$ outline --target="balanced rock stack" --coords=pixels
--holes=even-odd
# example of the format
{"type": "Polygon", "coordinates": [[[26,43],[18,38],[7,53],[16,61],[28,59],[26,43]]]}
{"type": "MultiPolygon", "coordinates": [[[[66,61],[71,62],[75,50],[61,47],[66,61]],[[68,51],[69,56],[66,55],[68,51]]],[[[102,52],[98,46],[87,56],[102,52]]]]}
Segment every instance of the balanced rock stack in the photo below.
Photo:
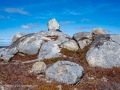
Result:
{"type": "Polygon", "coordinates": [[[58,23],[55,18],[51,20],[48,22],[48,31],[60,31],[60,27],[58,23]]]}
{"type": "Polygon", "coordinates": [[[57,57],[63,56],[60,52],[62,48],[67,48],[67,49],[75,51],[78,50],[78,45],[76,41],[69,36],[59,31],[60,29],[59,25],[55,19],[53,19],[48,22],[48,29],[49,31],[34,33],[29,34],[25,35],[22,36],[21,34],[17,34],[13,37],[13,41],[11,41],[16,43],[12,43],[9,47],[0,49],[1,53],[0,51],[0,57],[1,55],[0,59],[2,59],[6,61],[7,62],[11,60],[9,59],[13,59],[12,58],[16,53],[18,54],[29,55],[33,55],[39,53],[38,58],[40,60],[52,58],[57,57]]]}

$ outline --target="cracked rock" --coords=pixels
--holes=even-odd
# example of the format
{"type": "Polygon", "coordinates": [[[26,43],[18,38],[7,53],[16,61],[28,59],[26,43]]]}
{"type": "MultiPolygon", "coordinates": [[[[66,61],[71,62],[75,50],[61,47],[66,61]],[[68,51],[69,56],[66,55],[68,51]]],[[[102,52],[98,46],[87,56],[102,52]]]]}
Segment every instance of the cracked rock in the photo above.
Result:
{"type": "Polygon", "coordinates": [[[107,35],[98,35],[95,39],[90,48],[88,52],[87,51],[86,59],[89,65],[93,67],[98,67],[109,68],[116,67],[120,67],[120,43],[119,38],[120,40],[120,35],[109,35],[105,34],[107,35]]]}
{"type": "Polygon", "coordinates": [[[55,63],[47,69],[45,75],[46,73],[46,76],[47,80],[54,81],[54,80],[60,82],[68,84],[74,84],[78,82],[80,81],[78,80],[80,80],[83,73],[83,67],[73,62],[67,61],[60,61],[62,60],[59,61],[55,63]]]}
{"type": "Polygon", "coordinates": [[[75,39],[78,43],[80,48],[83,49],[84,47],[89,45],[90,43],[91,45],[92,39],[92,34],[88,32],[80,32],[78,33],[77,33],[73,35],[73,39],[75,39]]]}

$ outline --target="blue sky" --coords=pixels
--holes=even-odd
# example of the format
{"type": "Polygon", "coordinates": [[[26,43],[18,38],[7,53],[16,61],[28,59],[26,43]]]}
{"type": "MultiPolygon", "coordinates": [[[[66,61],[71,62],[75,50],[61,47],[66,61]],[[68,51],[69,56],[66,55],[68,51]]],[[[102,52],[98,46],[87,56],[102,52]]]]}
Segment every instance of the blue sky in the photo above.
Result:
{"type": "Polygon", "coordinates": [[[120,34],[120,22],[119,24],[120,18],[120,4],[119,6],[120,1],[118,0],[0,0],[0,46],[5,45],[9,45],[14,34],[18,32],[23,33],[29,33],[43,31],[47,31],[47,24],[48,20],[53,19],[51,18],[56,18],[60,25],[63,32],[71,36],[76,33],[79,32],[87,31],[91,32],[92,30],[92,28],[96,28],[99,27],[103,28],[112,34],[120,34]]]}

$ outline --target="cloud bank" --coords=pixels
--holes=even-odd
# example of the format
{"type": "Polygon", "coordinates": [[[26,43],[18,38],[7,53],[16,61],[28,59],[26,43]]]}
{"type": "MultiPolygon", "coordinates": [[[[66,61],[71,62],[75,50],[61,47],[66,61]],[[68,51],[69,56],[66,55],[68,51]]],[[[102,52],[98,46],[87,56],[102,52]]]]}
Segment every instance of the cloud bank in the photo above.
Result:
{"type": "Polygon", "coordinates": [[[26,11],[22,9],[18,8],[5,8],[4,11],[8,13],[17,13],[25,15],[30,15],[29,12],[26,11]]]}

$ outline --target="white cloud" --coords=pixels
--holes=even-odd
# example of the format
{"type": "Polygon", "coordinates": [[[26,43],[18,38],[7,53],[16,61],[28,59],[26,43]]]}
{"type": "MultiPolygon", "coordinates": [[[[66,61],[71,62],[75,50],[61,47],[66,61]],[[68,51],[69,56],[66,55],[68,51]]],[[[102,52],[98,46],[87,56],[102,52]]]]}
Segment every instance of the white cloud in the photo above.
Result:
{"type": "Polygon", "coordinates": [[[87,18],[83,18],[82,20],[81,18],[81,22],[89,22],[91,20],[87,18]]]}
{"type": "Polygon", "coordinates": [[[0,46],[8,46],[10,44],[11,40],[12,39],[0,39],[0,46]]]}
{"type": "Polygon", "coordinates": [[[73,15],[81,15],[81,13],[75,12],[68,12],[68,14],[73,15]]]}
{"type": "Polygon", "coordinates": [[[63,14],[70,15],[76,15],[74,16],[78,15],[82,15],[82,13],[80,12],[68,10],[67,9],[64,13],[63,11],[63,14]]]}
{"type": "Polygon", "coordinates": [[[75,21],[63,21],[59,22],[61,25],[63,25],[75,23],[75,21]]]}
{"type": "Polygon", "coordinates": [[[90,29],[94,27],[90,26],[78,26],[76,27],[75,28],[75,29],[80,30],[90,29]]]}
{"type": "Polygon", "coordinates": [[[5,19],[5,16],[0,15],[0,19],[5,19]]]}
{"type": "Polygon", "coordinates": [[[30,27],[26,25],[22,25],[21,28],[25,29],[29,29],[30,27]]]}
{"type": "Polygon", "coordinates": [[[4,11],[10,13],[17,13],[25,15],[30,15],[29,12],[22,10],[24,9],[16,8],[5,8],[4,11]]]}
{"type": "Polygon", "coordinates": [[[11,19],[9,18],[11,17],[7,16],[0,15],[0,19],[11,19]]]}
{"type": "Polygon", "coordinates": [[[37,17],[34,18],[36,19],[47,19],[47,17],[41,16],[37,17]]]}
{"type": "Polygon", "coordinates": [[[25,29],[29,29],[34,27],[41,26],[39,24],[35,24],[29,23],[31,24],[22,25],[21,28],[25,29]]]}

